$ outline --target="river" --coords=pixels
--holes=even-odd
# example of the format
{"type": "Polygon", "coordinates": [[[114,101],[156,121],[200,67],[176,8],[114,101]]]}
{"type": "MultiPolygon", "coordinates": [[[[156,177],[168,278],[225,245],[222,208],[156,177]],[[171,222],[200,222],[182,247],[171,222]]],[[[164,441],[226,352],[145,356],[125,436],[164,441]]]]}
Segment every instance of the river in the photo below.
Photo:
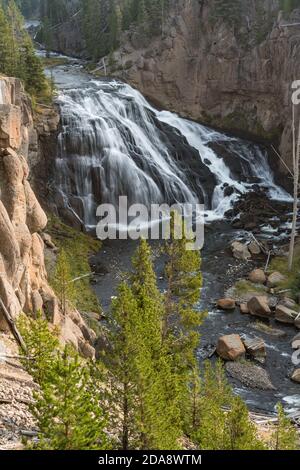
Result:
{"type": "MultiPolygon", "coordinates": [[[[153,202],[189,202],[200,201],[206,205],[205,215],[206,219],[205,242],[202,252],[204,285],[198,308],[209,313],[201,329],[202,338],[198,353],[200,362],[222,334],[236,333],[265,339],[267,347],[267,360],[263,366],[268,372],[276,391],[263,391],[245,387],[238,381],[230,379],[237,393],[241,395],[252,409],[273,413],[277,402],[281,400],[288,411],[300,409],[299,386],[290,380],[289,375],[293,368],[290,342],[297,332],[293,327],[279,326],[287,334],[282,338],[275,338],[253,329],[256,319],[240,314],[239,309],[227,314],[215,309],[215,303],[236,280],[243,277],[256,265],[253,261],[242,263],[233,259],[228,248],[231,241],[240,238],[246,240],[250,239],[250,234],[242,230],[237,230],[224,220],[224,214],[240,196],[257,184],[268,189],[270,199],[290,199],[285,190],[276,185],[269,166],[266,151],[259,145],[223,134],[168,112],[155,109],[140,93],[124,83],[106,78],[97,80],[84,71],[81,62],[70,58],[67,64],[54,67],[51,72],[58,90],[57,102],[61,110],[62,122],[56,166],[57,172],[57,204],[65,209],[89,231],[96,226],[96,208],[100,201],[115,203],[120,195],[127,194],[131,202],[142,202],[146,204],[153,202]],[[225,149],[227,157],[222,158],[215,148],[216,143],[225,149]]],[[[123,271],[130,269],[130,260],[136,245],[133,241],[104,242],[101,252],[92,261],[103,267],[103,272],[97,276],[94,288],[105,311],[109,309],[110,302],[123,271]]],[[[163,290],[163,258],[156,256],[156,268],[160,284],[163,290]]],[[[276,233],[269,235],[266,227],[265,237],[271,236],[276,242],[276,233]]],[[[280,232],[278,239],[288,235],[288,231],[280,232]]],[[[158,245],[153,243],[154,252],[158,252],[158,245]]]]}

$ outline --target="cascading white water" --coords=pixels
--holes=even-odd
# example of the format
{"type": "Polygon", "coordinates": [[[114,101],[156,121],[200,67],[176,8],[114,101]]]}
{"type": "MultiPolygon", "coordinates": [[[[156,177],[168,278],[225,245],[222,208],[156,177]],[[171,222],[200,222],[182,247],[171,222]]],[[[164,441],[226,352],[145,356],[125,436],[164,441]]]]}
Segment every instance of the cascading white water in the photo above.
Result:
{"type": "Polygon", "coordinates": [[[140,93],[128,85],[114,81],[90,81],[86,87],[66,90],[59,97],[58,102],[61,108],[62,130],[59,139],[59,150],[57,160],[57,181],[61,204],[70,211],[89,229],[96,225],[96,207],[101,203],[111,203],[117,205],[119,196],[128,195],[129,204],[140,203],[148,206],[152,203],[205,203],[207,210],[206,216],[208,220],[221,218],[240,194],[248,191],[252,185],[251,178],[268,187],[271,197],[285,199],[289,197],[285,191],[275,185],[265,154],[259,146],[236,138],[230,137],[165,111],[158,111],[149,104],[140,93]],[[227,162],[212,147],[212,143],[219,143],[225,146],[227,151],[237,158],[243,173],[243,181],[235,176],[227,162]],[[225,191],[229,186],[232,191],[225,191]]]}

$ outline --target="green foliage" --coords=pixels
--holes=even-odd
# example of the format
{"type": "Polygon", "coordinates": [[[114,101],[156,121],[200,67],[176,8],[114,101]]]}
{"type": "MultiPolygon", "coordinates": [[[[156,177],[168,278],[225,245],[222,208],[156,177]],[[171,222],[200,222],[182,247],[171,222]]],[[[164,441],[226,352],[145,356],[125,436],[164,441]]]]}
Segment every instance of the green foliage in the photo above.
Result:
{"type": "Polygon", "coordinates": [[[73,303],[76,298],[75,293],[75,287],[71,273],[70,262],[66,253],[65,250],[62,249],[58,257],[53,284],[53,286],[60,302],[60,305],[63,313],[66,314],[67,310],[68,303],[73,303]]]}
{"type": "Polygon", "coordinates": [[[119,437],[120,444],[123,449],[133,448],[142,449],[175,449],[179,447],[178,441],[182,431],[179,402],[180,398],[178,391],[177,377],[173,370],[171,357],[168,350],[164,347],[162,339],[162,326],[164,310],[163,296],[159,292],[151,258],[151,251],[146,242],[142,240],[133,260],[134,269],[128,284],[122,284],[119,289],[118,297],[112,304],[110,336],[111,352],[105,359],[111,377],[113,402],[116,406],[114,412],[118,414],[118,410],[122,409],[122,424],[119,437]]]}
{"type": "MultiPolygon", "coordinates": [[[[91,273],[91,269],[89,263],[89,257],[100,250],[101,244],[99,241],[86,234],[79,232],[73,228],[64,224],[56,217],[51,214],[48,218],[48,225],[47,229],[56,245],[60,250],[64,250],[68,259],[69,267],[72,279],[91,273]]],[[[74,286],[75,287],[72,298],[73,301],[81,312],[92,312],[101,313],[101,308],[98,300],[90,284],[90,278],[86,277],[77,281],[74,286]]],[[[54,286],[55,268],[51,264],[51,260],[46,258],[46,262],[47,270],[50,275],[50,281],[54,286]]]]}
{"type": "Polygon", "coordinates": [[[299,438],[297,432],[295,428],[291,423],[288,417],[286,416],[282,405],[278,403],[277,407],[278,419],[278,424],[272,436],[271,443],[271,448],[278,451],[289,450],[299,450],[299,438]]]}
{"type": "Polygon", "coordinates": [[[102,399],[98,384],[90,373],[89,367],[83,362],[71,346],[66,346],[62,354],[58,354],[54,357],[51,367],[47,369],[46,377],[40,385],[40,390],[35,395],[35,402],[30,408],[39,425],[39,443],[33,448],[40,450],[102,450],[110,447],[106,434],[104,430],[107,424],[101,405],[102,399]]]}
{"type": "Polygon", "coordinates": [[[0,71],[6,75],[15,76],[23,80],[27,91],[33,96],[39,99],[47,101],[51,99],[51,90],[44,74],[42,65],[40,59],[36,56],[32,41],[25,28],[23,23],[23,19],[18,9],[16,3],[12,0],[5,2],[5,8],[0,6],[0,71]]]}
{"type": "Polygon", "coordinates": [[[289,13],[293,11],[294,9],[299,8],[300,8],[300,0],[280,0],[280,7],[284,12],[289,13]]]}
{"type": "Polygon", "coordinates": [[[206,362],[201,378],[197,383],[197,387],[192,396],[192,420],[191,434],[192,440],[197,443],[200,449],[207,450],[264,450],[264,444],[257,439],[256,429],[249,417],[249,413],[246,406],[239,397],[235,397],[227,381],[221,361],[218,361],[214,368],[210,362],[206,362]]]}
{"type": "Polygon", "coordinates": [[[57,329],[50,330],[48,322],[43,318],[41,313],[39,313],[36,319],[30,318],[25,315],[21,315],[18,320],[17,326],[25,342],[27,348],[26,357],[23,361],[24,364],[29,373],[33,376],[37,383],[41,384],[44,380],[46,375],[52,364],[54,356],[59,347],[58,334],[59,333],[57,329]]]}
{"type": "Polygon", "coordinates": [[[242,14],[242,4],[241,0],[214,0],[214,4],[213,17],[217,19],[221,18],[229,24],[234,26],[240,21],[242,14]]]}

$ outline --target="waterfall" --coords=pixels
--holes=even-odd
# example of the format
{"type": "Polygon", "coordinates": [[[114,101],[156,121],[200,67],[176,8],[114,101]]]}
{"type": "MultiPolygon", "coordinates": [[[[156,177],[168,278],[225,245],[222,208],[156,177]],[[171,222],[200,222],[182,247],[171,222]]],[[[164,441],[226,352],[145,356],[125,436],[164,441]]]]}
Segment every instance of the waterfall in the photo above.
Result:
{"type": "Polygon", "coordinates": [[[128,195],[128,204],[141,203],[149,206],[153,203],[205,203],[207,220],[221,219],[240,195],[250,190],[254,183],[268,188],[270,197],[286,200],[290,196],[275,184],[268,164],[266,152],[258,145],[229,136],[165,111],[159,111],[149,104],[141,94],[128,85],[117,81],[105,80],[99,81],[93,80],[80,88],[64,90],[58,97],[62,126],[56,163],[56,178],[57,206],[68,211],[89,230],[96,225],[96,208],[101,203],[110,203],[117,205],[119,196],[128,195]]]}

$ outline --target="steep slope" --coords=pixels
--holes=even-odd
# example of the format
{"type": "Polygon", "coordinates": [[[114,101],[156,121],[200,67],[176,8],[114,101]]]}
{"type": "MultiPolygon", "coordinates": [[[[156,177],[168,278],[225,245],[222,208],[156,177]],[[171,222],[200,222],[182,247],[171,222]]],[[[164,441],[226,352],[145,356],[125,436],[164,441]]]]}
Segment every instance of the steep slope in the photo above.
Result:
{"type": "Polygon", "coordinates": [[[286,23],[300,23],[300,10],[295,10],[287,16],[279,10],[279,2],[274,0],[263,0],[252,2],[240,0],[243,8],[240,17],[234,21],[228,21],[224,18],[216,18],[215,13],[216,1],[174,0],[168,18],[165,22],[162,35],[148,42],[142,34],[133,29],[124,36],[121,49],[106,61],[111,65],[108,72],[120,76],[135,86],[150,99],[166,108],[177,112],[183,115],[229,131],[241,132],[279,144],[284,159],[291,165],[291,82],[300,78],[300,25],[285,27],[286,23]]]}
{"type": "Polygon", "coordinates": [[[95,334],[85,324],[77,310],[71,309],[65,316],[61,313],[58,301],[48,282],[44,258],[44,242],[45,236],[43,232],[47,224],[47,217],[37,199],[29,181],[29,166],[28,161],[29,155],[34,162],[37,157],[37,135],[34,125],[31,103],[19,79],[0,77],[0,241],[0,298],[3,303],[0,307],[0,330],[8,333],[10,329],[6,318],[14,322],[22,311],[29,315],[33,315],[42,310],[50,322],[60,327],[62,341],[71,343],[84,354],[88,356],[94,356],[94,350],[90,344],[95,340],[95,334]]]}

